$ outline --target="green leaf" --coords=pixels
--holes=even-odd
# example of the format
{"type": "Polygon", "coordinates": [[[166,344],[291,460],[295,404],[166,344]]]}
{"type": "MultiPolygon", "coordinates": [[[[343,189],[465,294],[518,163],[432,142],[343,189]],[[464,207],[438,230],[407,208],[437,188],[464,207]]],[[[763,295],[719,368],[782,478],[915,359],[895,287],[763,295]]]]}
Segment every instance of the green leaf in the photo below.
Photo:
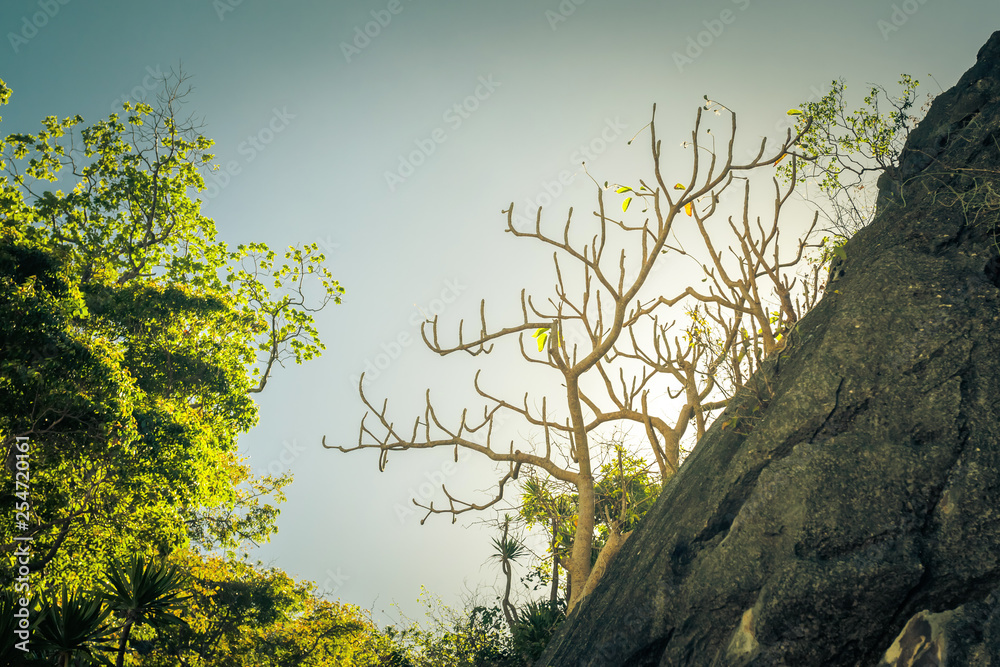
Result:
{"type": "Polygon", "coordinates": [[[271,357],[299,362],[318,356],[323,348],[313,316],[329,302],[339,303],[343,290],[324,266],[316,243],[284,252],[285,266],[265,243],[248,243],[235,249],[218,239],[215,223],[200,210],[206,177],[211,171],[210,140],[197,134],[197,128],[175,128],[170,109],[135,103],[129,113],[75,128],[81,117],[42,120],[43,132],[0,140],[0,163],[3,214],[10,221],[0,225],[0,327],[6,344],[0,365],[3,402],[0,419],[4,433],[27,433],[37,428],[32,413],[63,415],[45,428],[61,449],[59,465],[31,467],[38,488],[59,490],[34,496],[32,519],[49,526],[82,500],[92,478],[102,480],[99,496],[50,553],[51,564],[33,585],[47,592],[94,582],[109,561],[187,544],[211,551],[264,540],[272,533],[277,510],[266,500],[271,491],[246,496],[241,489],[260,487],[257,475],[236,453],[237,438],[255,425],[259,414],[253,396],[269,373],[271,357]],[[59,187],[38,194],[26,185],[25,177],[57,182],[59,187]],[[322,288],[302,283],[315,278],[322,288]]]}
{"type": "Polygon", "coordinates": [[[843,261],[847,260],[846,259],[846,252],[843,246],[836,246],[833,251],[835,255],[843,261]]]}

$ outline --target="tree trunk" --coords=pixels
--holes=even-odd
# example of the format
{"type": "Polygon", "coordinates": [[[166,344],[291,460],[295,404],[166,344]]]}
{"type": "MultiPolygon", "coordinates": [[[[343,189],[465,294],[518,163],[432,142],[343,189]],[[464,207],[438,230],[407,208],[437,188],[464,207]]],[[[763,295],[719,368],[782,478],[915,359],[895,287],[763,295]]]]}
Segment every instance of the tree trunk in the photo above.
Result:
{"type": "Polygon", "coordinates": [[[595,501],[594,482],[592,476],[583,478],[577,488],[579,501],[577,523],[568,571],[572,585],[568,609],[572,610],[581,599],[591,572],[591,558],[593,547],[593,535],[595,527],[595,501]]]}
{"type": "Polygon", "coordinates": [[[566,375],[567,403],[573,428],[573,444],[579,468],[576,484],[578,495],[577,523],[569,566],[571,589],[568,610],[572,610],[582,597],[591,568],[591,558],[595,525],[595,494],[588,439],[581,402],[578,377],[566,375]]]}
{"type": "Polygon", "coordinates": [[[116,667],[123,667],[125,654],[131,629],[133,625],[133,621],[128,618],[122,629],[122,633],[116,659],[116,667]]]}
{"type": "Polygon", "coordinates": [[[612,531],[609,535],[608,540],[605,545],[601,550],[595,563],[592,569],[581,598],[584,598],[592,592],[603,577],[608,567],[633,532],[621,533],[617,531],[612,531]]]}
{"type": "Polygon", "coordinates": [[[552,517],[552,538],[551,551],[553,555],[553,560],[552,583],[550,595],[550,603],[554,603],[558,598],[559,576],[559,558],[556,553],[556,543],[557,533],[559,526],[557,518],[552,517]]]}

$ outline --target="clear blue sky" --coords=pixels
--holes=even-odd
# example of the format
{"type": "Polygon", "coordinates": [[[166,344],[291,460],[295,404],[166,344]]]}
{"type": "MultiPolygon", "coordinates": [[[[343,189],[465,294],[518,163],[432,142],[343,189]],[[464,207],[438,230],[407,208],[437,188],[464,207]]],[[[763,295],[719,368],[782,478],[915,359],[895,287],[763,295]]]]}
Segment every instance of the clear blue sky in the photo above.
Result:
{"type": "MultiPolygon", "coordinates": [[[[319,440],[353,444],[363,409],[352,381],[369,364],[384,366],[368,385],[373,398],[387,397],[405,423],[429,385],[453,411],[472,393],[470,364],[433,355],[419,344],[419,310],[442,313],[444,332],[462,316],[477,318],[480,297],[509,313],[522,286],[551,286],[549,259],[504,234],[500,210],[513,200],[519,212],[545,202],[554,218],[571,206],[590,211],[594,193],[583,176],[559,193],[559,172],[577,173],[582,155],[596,178],[622,181],[648,163],[647,143],[625,144],[648,120],[655,101],[664,144],[685,140],[704,93],[737,111],[746,145],[776,134],[786,111],[843,76],[855,95],[869,82],[893,84],[903,71],[920,79],[925,93],[952,86],[1000,22],[997,0],[815,1],[714,0],[700,3],[578,0],[507,1],[368,0],[355,2],[232,0],[131,1],[6,0],[0,8],[0,75],[15,92],[4,112],[3,132],[33,131],[43,116],[80,114],[92,122],[118,109],[123,97],[144,98],[153,75],[182,65],[195,87],[187,108],[203,117],[229,181],[222,176],[205,207],[227,242],[265,241],[274,247],[319,242],[348,294],[344,304],[321,313],[318,325],[329,350],[319,361],[277,373],[260,399],[261,424],[240,440],[255,469],[289,469],[295,474],[276,537],[254,556],[335,590],[334,597],[392,614],[391,601],[413,616],[420,584],[456,605],[465,589],[494,582],[496,569],[487,563],[492,532],[439,516],[420,527],[417,515],[401,513],[424,483],[444,474],[447,455],[397,454],[380,475],[374,455],[323,451],[319,440]]],[[[446,479],[457,488],[488,490],[491,469],[465,459],[446,479]]],[[[519,395],[525,388],[517,376],[495,372],[491,379],[519,395]]]]}

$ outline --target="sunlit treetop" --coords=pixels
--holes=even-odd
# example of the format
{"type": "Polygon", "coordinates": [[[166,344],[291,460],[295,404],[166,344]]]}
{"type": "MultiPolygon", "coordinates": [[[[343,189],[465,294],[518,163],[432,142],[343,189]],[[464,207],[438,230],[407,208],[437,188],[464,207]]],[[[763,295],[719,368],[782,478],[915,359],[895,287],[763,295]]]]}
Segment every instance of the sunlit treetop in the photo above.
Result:
{"type": "MultiPolygon", "coordinates": [[[[233,549],[243,542],[264,542],[273,531],[277,510],[260,499],[280,496],[288,476],[253,478],[248,464],[237,456],[237,437],[256,424],[257,408],[250,395],[263,390],[277,364],[310,360],[324,349],[312,316],[331,302],[340,304],[344,290],[332,276],[315,244],[287,249],[281,258],[265,244],[251,243],[232,249],[217,239],[215,223],[201,212],[204,171],[211,168],[210,142],[191,119],[180,120],[183,77],[166,78],[157,105],[125,103],[123,111],[87,127],[81,117],[45,118],[37,134],[12,134],[0,140],[0,280],[4,285],[2,333],[7,354],[0,366],[0,435],[8,449],[15,435],[33,438],[34,520],[28,529],[36,544],[35,568],[62,581],[92,576],[109,558],[133,552],[165,554],[193,539],[202,546],[233,549]]],[[[0,523],[3,544],[12,545],[12,516],[0,523]]],[[[0,102],[6,103],[12,93],[0,80],[0,102]]],[[[4,477],[4,493],[12,492],[13,479],[4,477]]]]}

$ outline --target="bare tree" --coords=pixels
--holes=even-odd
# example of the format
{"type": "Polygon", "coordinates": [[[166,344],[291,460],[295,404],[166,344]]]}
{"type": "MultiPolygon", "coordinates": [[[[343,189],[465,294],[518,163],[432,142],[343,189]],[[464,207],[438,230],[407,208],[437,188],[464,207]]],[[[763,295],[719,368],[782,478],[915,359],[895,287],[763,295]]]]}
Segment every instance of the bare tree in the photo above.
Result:
{"type": "MultiPolygon", "coordinates": [[[[783,337],[801,316],[804,303],[795,304],[787,271],[800,261],[807,240],[800,240],[793,258],[781,260],[778,242],[779,215],[795,184],[794,170],[789,188],[782,190],[775,179],[773,215],[767,226],[749,216],[750,186],[744,174],[774,165],[789,154],[808,126],[793,137],[790,129],[777,149],[765,155],[768,140],[762,140],[755,157],[745,164],[733,164],[737,125],[735,113],[710,99],[698,112],[689,143],[692,170],[686,183],[669,184],[661,168],[662,145],[656,134],[655,107],[649,127],[653,175],[635,187],[617,186],[618,194],[627,194],[620,217],[605,208],[605,187],[597,186],[597,207],[584,243],[578,241],[586,226],[574,220],[571,207],[559,235],[543,228],[541,207],[532,230],[519,230],[513,222],[513,204],[505,210],[508,233],[552,247],[556,281],[553,295],[541,302],[521,290],[521,321],[497,329],[487,325],[485,302],[480,304],[480,332],[468,341],[459,323],[457,344],[445,344],[439,339],[437,317],[424,323],[422,335],[429,348],[441,355],[490,353],[498,342],[515,339],[524,362],[544,368],[561,386],[558,399],[543,393],[539,400],[529,400],[530,389],[520,401],[499,397],[483,386],[477,370],[473,385],[484,406],[481,418],[471,418],[467,408],[455,425],[439,418],[427,389],[424,410],[409,433],[400,431],[388,413],[387,402],[376,408],[365,394],[362,375],[358,390],[369,412],[361,422],[358,444],[350,447],[325,445],[344,452],[370,449],[379,450],[379,468],[384,470],[389,452],[443,448],[476,452],[505,467],[493,497],[480,503],[459,500],[443,484],[444,505],[414,503],[432,514],[457,515],[494,506],[503,499],[506,485],[527,465],[573,487],[578,497],[577,520],[570,557],[563,564],[569,572],[570,610],[593,588],[591,557],[595,533],[595,456],[601,428],[630,423],[642,425],[664,479],[678,469],[681,438],[693,420],[699,435],[705,431],[707,412],[724,406],[726,397],[711,401],[725,364],[739,385],[760,360],[781,347],[783,337]],[[710,259],[700,264],[709,288],[701,291],[689,286],[671,296],[663,296],[648,279],[670,256],[692,259],[673,236],[686,225],[704,245],[710,259]],[[725,332],[711,345],[687,328],[686,345],[668,339],[670,308],[693,303],[704,308],[725,332]],[[728,252],[706,222],[719,212],[720,197],[739,180],[743,186],[743,215],[738,222],[729,217],[729,229],[735,236],[728,252]],[[514,415],[539,433],[538,445],[499,444],[498,419],[514,415]],[[670,396],[685,398],[672,423],[652,411],[648,395],[661,381],[680,385],[670,396]],[[711,128],[703,128],[702,110],[726,111],[731,119],[725,150],[717,154],[711,128]],[[639,224],[630,223],[638,206],[627,212],[633,199],[645,204],[646,218],[639,224]],[[537,352],[524,335],[535,339],[537,352]],[[571,276],[567,264],[579,272],[571,276]]],[[[607,543],[598,561],[607,564],[628,537],[625,533],[607,543]]]]}

